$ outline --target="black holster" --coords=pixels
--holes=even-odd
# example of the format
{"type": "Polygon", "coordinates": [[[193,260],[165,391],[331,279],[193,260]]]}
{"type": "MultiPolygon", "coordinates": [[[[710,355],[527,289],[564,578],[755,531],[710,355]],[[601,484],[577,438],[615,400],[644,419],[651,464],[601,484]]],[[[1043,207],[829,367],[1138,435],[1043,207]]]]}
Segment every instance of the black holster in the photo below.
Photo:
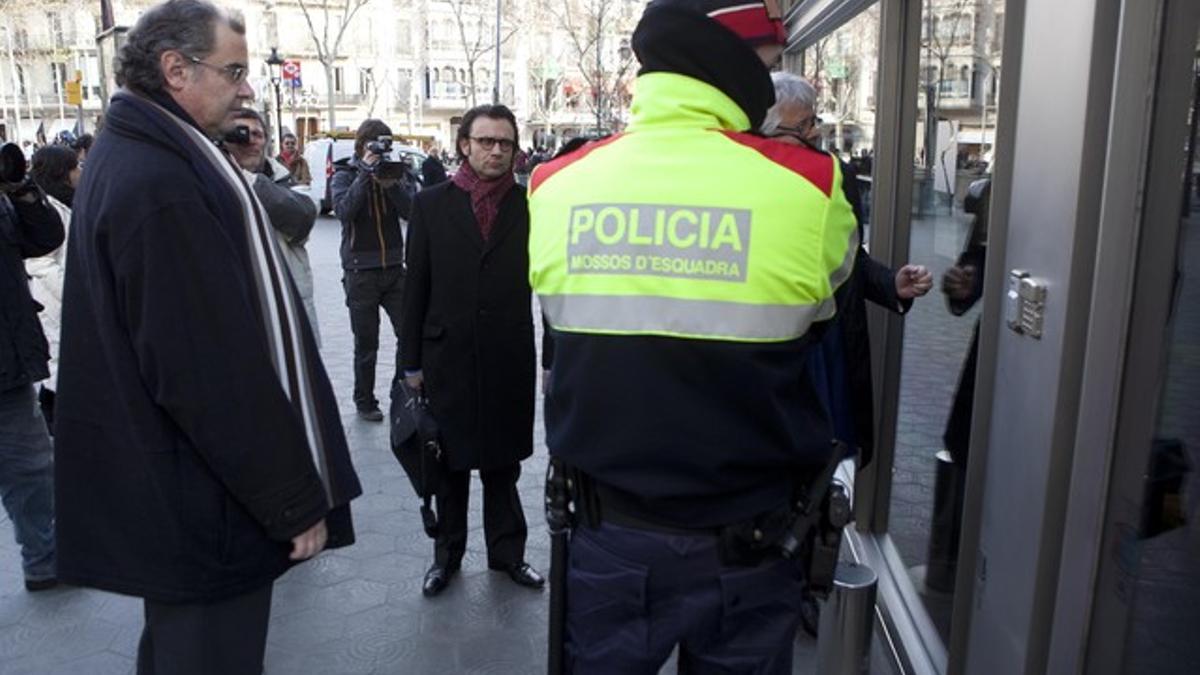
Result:
{"type": "Polygon", "coordinates": [[[832,479],[837,467],[845,455],[845,445],[839,441],[834,441],[833,454],[821,472],[801,486],[795,504],[792,523],[777,544],[784,558],[798,558],[805,564],[807,589],[814,595],[823,599],[831,591],[840,551],[843,529],[852,519],[852,506],[844,486],[832,479]]]}

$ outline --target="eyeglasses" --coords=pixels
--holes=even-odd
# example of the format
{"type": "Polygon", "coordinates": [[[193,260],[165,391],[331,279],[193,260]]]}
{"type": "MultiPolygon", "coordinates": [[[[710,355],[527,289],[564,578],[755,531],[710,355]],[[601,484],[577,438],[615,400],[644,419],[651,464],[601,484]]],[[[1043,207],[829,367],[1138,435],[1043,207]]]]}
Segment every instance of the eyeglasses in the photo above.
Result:
{"type": "Polygon", "coordinates": [[[231,64],[224,66],[217,66],[206,62],[193,56],[187,55],[188,60],[197,65],[203,66],[219,73],[231,84],[238,85],[242,83],[246,78],[248,70],[247,66],[240,64],[231,64]]]}
{"type": "Polygon", "coordinates": [[[776,127],[777,130],[789,134],[806,134],[820,122],[819,118],[809,117],[801,120],[799,124],[795,127],[780,125],[776,127]]]}
{"type": "Polygon", "coordinates": [[[515,141],[507,138],[483,137],[476,137],[473,136],[469,138],[478,144],[485,150],[491,150],[498,145],[503,152],[511,152],[515,147],[515,141]]]}

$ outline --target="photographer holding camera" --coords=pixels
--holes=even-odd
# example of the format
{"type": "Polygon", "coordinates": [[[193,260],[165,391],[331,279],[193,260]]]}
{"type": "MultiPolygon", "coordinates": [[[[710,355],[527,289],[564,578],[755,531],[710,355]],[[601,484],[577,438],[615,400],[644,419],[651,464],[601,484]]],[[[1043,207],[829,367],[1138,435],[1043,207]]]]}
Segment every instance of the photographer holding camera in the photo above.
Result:
{"type": "Polygon", "coordinates": [[[248,178],[254,191],[267,213],[287,266],[302,300],[318,346],[320,341],[311,267],[305,246],[317,216],[317,207],[310,198],[291,189],[297,182],[282,164],[266,156],[266,127],[261,114],[250,108],[243,108],[230,115],[229,127],[224,134],[224,144],[241,168],[249,174],[248,178]]]}
{"type": "Polygon", "coordinates": [[[37,314],[40,307],[32,298],[23,259],[46,255],[59,247],[64,239],[64,226],[58,214],[48,203],[37,186],[25,177],[26,163],[21,149],[12,143],[0,147],[0,492],[22,553],[25,586],[28,591],[46,590],[57,584],[54,523],[52,451],[47,429],[38,407],[33,384],[48,377],[48,345],[37,314]]]}
{"type": "MultiPolygon", "coordinates": [[[[391,130],[382,120],[368,119],[361,124],[356,132],[354,156],[336,163],[336,171],[331,183],[331,194],[335,213],[342,224],[341,258],[344,271],[343,281],[354,337],[354,400],[359,416],[367,421],[383,421],[374,389],[379,329],[379,307],[387,311],[399,344],[401,329],[401,309],[404,286],[404,228],[409,217],[415,185],[404,165],[390,160],[391,130]]],[[[396,367],[400,363],[398,345],[396,367]]]]}

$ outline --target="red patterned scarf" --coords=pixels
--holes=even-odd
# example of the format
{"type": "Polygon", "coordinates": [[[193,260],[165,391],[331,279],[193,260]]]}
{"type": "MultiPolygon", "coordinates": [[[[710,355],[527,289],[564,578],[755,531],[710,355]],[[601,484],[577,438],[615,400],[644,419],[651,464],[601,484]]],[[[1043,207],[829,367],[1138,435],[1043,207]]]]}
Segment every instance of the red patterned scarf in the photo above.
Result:
{"type": "Polygon", "coordinates": [[[516,183],[512,172],[507,172],[499,178],[488,181],[482,180],[468,162],[464,161],[454,174],[453,183],[469,194],[474,214],[483,239],[487,241],[490,235],[504,197],[516,183]]]}

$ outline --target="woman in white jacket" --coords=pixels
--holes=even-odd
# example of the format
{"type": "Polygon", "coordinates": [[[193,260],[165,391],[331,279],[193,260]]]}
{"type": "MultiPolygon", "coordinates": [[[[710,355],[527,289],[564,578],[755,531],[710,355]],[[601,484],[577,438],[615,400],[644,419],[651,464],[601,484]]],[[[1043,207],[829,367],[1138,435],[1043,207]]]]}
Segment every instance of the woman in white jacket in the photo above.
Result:
{"type": "MultiPolygon", "coordinates": [[[[30,278],[30,289],[33,297],[43,308],[39,315],[50,349],[50,378],[43,382],[39,396],[43,414],[52,433],[54,393],[56,389],[62,306],[63,280],[67,247],[65,237],[63,245],[46,256],[26,260],[26,270],[30,278]]],[[[30,173],[34,181],[46,193],[48,201],[59,214],[65,229],[69,228],[72,201],[82,168],[75,151],[66,145],[50,145],[40,149],[32,156],[30,173]]]]}

